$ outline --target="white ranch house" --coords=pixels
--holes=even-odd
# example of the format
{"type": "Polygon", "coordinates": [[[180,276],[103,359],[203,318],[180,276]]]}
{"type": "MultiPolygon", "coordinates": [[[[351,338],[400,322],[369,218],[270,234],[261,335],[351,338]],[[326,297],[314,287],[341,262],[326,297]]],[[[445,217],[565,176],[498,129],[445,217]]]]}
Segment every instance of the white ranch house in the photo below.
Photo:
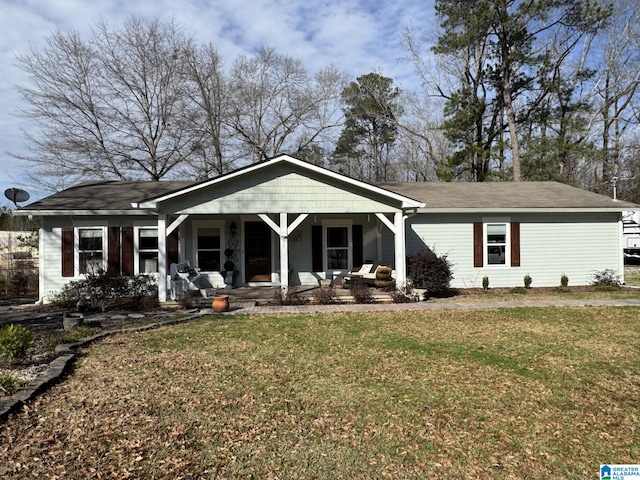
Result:
{"type": "Polygon", "coordinates": [[[484,276],[488,276],[492,287],[522,285],[524,275],[531,275],[534,286],[558,286],[562,274],[567,274],[571,285],[588,284],[594,272],[611,269],[623,274],[622,213],[637,206],[555,182],[487,183],[393,183],[372,185],[284,155],[205,181],[120,182],[108,181],[81,184],[21,208],[17,214],[40,216],[40,296],[43,301],[70,280],[77,279],[98,268],[122,275],[148,274],[157,277],[160,301],[168,300],[171,265],[186,261],[199,271],[201,286],[224,287],[225,262],[232,261],[235,274],[225,278],[236,286],[251,285],[280,286],[317,285],[320,279],[335,279],[367,262],[391,265],[398,286],[407,283],[407,257],[426,245],[440,254],[447,254],[454,267],[453,288],[480,287],[484,276]]]}

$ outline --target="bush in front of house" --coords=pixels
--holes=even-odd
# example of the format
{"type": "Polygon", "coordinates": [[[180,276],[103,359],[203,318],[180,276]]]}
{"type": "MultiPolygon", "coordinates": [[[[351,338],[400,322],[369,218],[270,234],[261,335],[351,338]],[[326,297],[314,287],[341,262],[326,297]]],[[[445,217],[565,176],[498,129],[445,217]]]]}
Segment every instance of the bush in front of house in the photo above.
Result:
{"type": "Polygon", "coordinates": [[[366,304],[375,303],[375,298],[372,293],[370,288],[362,281],[355,281],[351,286],[350,291],[355,303],[366,304]]]}
{"type": "Polygon", "coordinates": [[[331,285],[326,286],[322,285],[321,286],[313,290],[312,294],[314,303],[316,304],[325,305],[337,303],[339,301],[335,287],[331,285]]]}
{"type": "Polygon", "coordinates": [[[302,305],[307,303],[307,300],[300,295],[295,289],[291,288],[276,288],[274,292],[273,300],[275,304],[284,306],[289,305],[302,305]]]}
{"type": "Polygon", "coordinates": [[[526,289],[530,289],[531,287],[532,281],[532,277],[528,274],[526,275],[525,275],[523,280],[524,282],[524,286],[526,289]]]}
{"type": "Polygon", "coordinates": [[[116,305],[130,305],[141,308],[150,307],[157,303],[157,288],[152,277],[145,275],[139,275],[134,277],[115,275],[102,271],[95,274],[88,274],[85,279],[72,281],[65,285],[60,292],[51,296],[51,303],[60,308],[74,309],[80,300],[88,303],[90,309],[94,310],[98,309],[103,312],[116,305]]]}
{"type": "Polygon", "coordinates": [[[20,363],[29,358],[28,350],[34,346],[35,342],[35,334],[28,329],[19,325],[12,324],[4,327],[0,331],[0,353],[11,363],[20,363]]]}
{"type": "Polygon", "coordinates": [[[450,285],[451,280],[453,279],[452,266],[446,255],[438,256],[432,249],[425,247],[418,251],[409,258],[409,276],[415,288],[425,289],[425,299],[431,297],[446,297],[451,295],[452,291],[450,285]]]}
{"type": "Polygon", "coordinates": [[[403,288],[396,289],[391,292],[391,296],[394,303],[409,303],[416,302],[420,301],[420,295],[414,292],[411,286],[406,286],[403,288]]]}
{"type": "Polygon", "coordinates": [[[592,276],[591,285],[598,287],[602,287],[606,288],[617,289],[621,284],[621,279],[619,275],[616,270],[612,269],[606,269],[599,271],[595,272],[592,276]]]}
{"type": "Polygon", "coordinates": [[[517,286],[510,289],[509,288],[509,293],[512,294],[527,294],[527,287],[522,288],[524,287],[517,286]]]}

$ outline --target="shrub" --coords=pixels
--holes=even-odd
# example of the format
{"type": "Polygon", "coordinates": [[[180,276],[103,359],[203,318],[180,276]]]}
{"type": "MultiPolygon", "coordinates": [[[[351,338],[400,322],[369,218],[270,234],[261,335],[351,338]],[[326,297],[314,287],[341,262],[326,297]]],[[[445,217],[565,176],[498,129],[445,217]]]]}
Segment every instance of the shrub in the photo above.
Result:
{"type": "Polygon", "coordinates": [[[514,287],[509,290],[509,293],[514,294],[527,294],[527,289],[522,287],[517,286],[519,287],[514,287]]]}
{"type": "Polygon", "coordinates": [[[601,271],[595,272],[592,277],[591,284],[594,286],[603,287],[601,286],[612,287],[619,287],[621,284],[621,280],[619,275],[616,270],[610,269],[606,269],[601,271]]]}
{"type": "Polygon", "coordinates": [[[527,289],[531,288],[532,281],[532,277],[528,274],[524,276],[524,287],[527,289]]]}
{"type": "Polygon", "coordinates": [[[301,296],[298,293],[295,289],[289,288],[285,289],[281,288],[276,288],[274,292],[274,302],[279,305],[302,305],[308,302],[301,296]]]}
{"type": "Polygon", "coordinates": [[[414,287],[426,289],[425,296],[432,297],[441,297],[450,295],[450,283],[453,278],[452,266],[446,255],[437,256],[432,249],[425,247],[414,254],[409,260],[409,276],[414,287]]]}
{"type": "Polygon", "coordinates": [[[35,336],[33,332],[21,326],[12,324],[5,327],[0,331],[0,353],[8,359],[12,363],[18,363],[22,362],[28,358],[28,350],[35,344],[35,336]]]}
{"type": "Polygon", "coordinates": [[[326,286],[321,286],[318,288],[314,289],[312,293],[313,297],[314,303],[324,305],[336,303],[338,302],[337,294],[334,286],[330,285],[326,286]]]}
{"type": "Polygon", "coordinates": [[[412,288],[408,286],[400,289],[396,289],[391,292],[391,296],[394,303],[407,303],[416,302],[420,300],[420,298],[418,294],[412,291],[412,288]]]}
{"type": "Polygon", "coordinates": [[[560,286],[566,288],[568,287],[569,279],[567,275],[563,273],[561,276],[560,285],[560,286]]]}
{"type": "Polygon", "coordinates": [[[483,290],[488,290],[489,286],[489,278],[488,276],[484,276],[482,280],[482,284],[483,290]]]}
{"type": "Polygon", "coordinates": [[[36,274],[29,274],[23,271],[17,271],[9,278],[8,287],[9,294],[13,296],[23,296],[34,292],[34,284],[37,285],[38,279],[36,274]]]}
{"type": "Polygon", "coordinates": [[[12,395],[23,387],[25,386],[25,382],[21,381],[15,376],[11,374],[2,374],[0,377],[0,396],[7,396],[12,395]]]}
{"type": "Polygon", "coordinates": [[[150,276],[142,275],[131,277],[111,274],[101,271],[96,274],[88,274],[85,279],[70,282],[64,286],[62,290],[51,298],[51,303],[60,308],[71,309],[76,307],[78,301],[83,300],[88,301],[91,309],[99,309],[103,312],[115,305],[133,301],[136,305],[140,305],[145,297],[157,297],[157,287],[150,276]]]}
{"type": "Polygon", "coordinates": [[[178,297],[178,302],[183,309],[187,309],[188,310],[196,307],[197,306],[197,302],[195,297],[196,296],[191,294],[191,292],[184,292],[183,294],[178,297]]]}
{"type": "Polygon", "coordinates": [[[351,289],[351,293],[353,297],[355,302],[361,304],[366,304],[375,303],[375,299],[372,293],[370,288],[364,283],[360,281],[357,281],[352,284],[351,289]]]}

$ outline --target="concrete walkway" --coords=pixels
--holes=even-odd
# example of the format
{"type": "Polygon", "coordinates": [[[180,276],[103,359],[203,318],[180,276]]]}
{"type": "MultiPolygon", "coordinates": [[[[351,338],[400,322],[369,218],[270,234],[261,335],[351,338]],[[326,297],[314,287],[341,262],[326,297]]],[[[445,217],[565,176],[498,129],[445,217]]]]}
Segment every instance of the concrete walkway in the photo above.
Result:
{"type": "MultiPolygon", "coordinates": [[[[560,299],[538,300],[529,299],[505,301],[457,301],[453,299],[438,299],[408,303],[379,303],[365,304],[343,303],[327,305],[306,304],[302,305],[265,305],[265,298],[257,299],[253,298],[231,297],[229,310],[221,314],[228,315],[264,315],[287,314],[322,313],[347,312],[377,312],[388,311],[395,312],[412,311],[457,310],[508,308],[535,307],[640,307],[640,298],[622,299],[586,299],[582,300],[574,299],[560,299]]],[[[11,322],[36,321],[50,321],[52,317],[61,319],[61,314],[51,313],[39,313],[17,310],[7,307],[0,307],[0,326],[11,322]]],[[[190,313],[208,314],[214,312],[209,308],[189,309],[190,313]]],[[[110,314],[91,314],[86,317],[89,321],[93,317],[110,317],[110,314]]],[[[172,316],[171,311],[164,311],[162,316],[172,316]]],[[[153,316],[158,317],[161,312],[155,312],[153,316]]]]}
{"type": "MultiPolygon", "coordinates": [[[[217,291],[217,295],[228,295],[230,308],[225,314],[249,315],[289,313],[358,312],[393,311],[400,312],[405,311],[454,310],[532,307],[575,307],[640,306],[640,290],[637,298],[625,299],[607,299],[603,300],[587,299],[564,299],[560,298],[543,300],[537,299],[532,295],[524,295],[519,299],[507,301],[486,301],[482,300],[474,301],[463,296],[458,298],[433,299],[426,301],[407,303],[391,303],[390,293],[375,289],[372,292],[379,302],[370,304],[354,304],[349,289],[336,288],[335,292],[342,303],[328,305],[310,304],[285,306],[277,305],[267,305],[274,300],[274,294],[278,287],[245,287],[217,291]]],[[[302,298],[309,300],[313,298],[313,292],[316,287],[297,287],[296,292],[302,298]]],[[[206,307],[210,305],[211,299],[200,299],[200,307],[206,307]]]]}
{"type": "Polygon", "coordinates": [[[447,300],[443,301],[435,300],[407,303],[344,304],[320,305],[293,305],[289,306],[269,305],[258,305],[254,302],[242,301],[230,301],[230,309],[225,314],[249,315],[268,314],[281,314],[337,312],[367,312],[390,311],[394,312],[413,311],[448,310],[490,309],[501,308],[542,307],[623,307],[627,306],[640,307],[640,298],[636,299],[579,300],[570,299],[501,301],[494,302],[490,301],[479,302],[447,300]]]}

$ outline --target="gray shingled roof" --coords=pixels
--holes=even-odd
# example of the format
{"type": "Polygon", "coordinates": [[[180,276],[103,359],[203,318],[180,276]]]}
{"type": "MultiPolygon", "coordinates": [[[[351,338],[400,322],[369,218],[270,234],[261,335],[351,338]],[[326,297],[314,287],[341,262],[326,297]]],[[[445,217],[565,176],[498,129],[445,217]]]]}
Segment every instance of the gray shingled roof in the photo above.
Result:
{"type": "Polygon", "coordinates": [[[158,197],[192,185],[197,182],[191,181],[101,181],[83,183],[35,202],[22,208],[26,210],[59,210],[63,211],[72,210],[132,210],[131,203],[137,203],[152,198],[158,197]]]}
{"type": "Polygon", "coordinates": [[[556,182],[485,182],[481,183],[461,182],[425,182],[421,183],[381,183],[380,187],[425,203],[427,209],[529,209],[580,208],[636,208],[637,205],[629,202],[617,201],[605,196],[556,182]]]}
{"type": "MultiPolygon", "coordinates": [[[[615,201],[611,198],[555,182],[505,182],[463,183],[428,182],[424,183],[382,183],[377,186],[396,193],[425,203],[427,209],[523,209],[590,208],[635,209],[637,205],[629,202],[615,201]]],[[[42,199],[22,208],[27,211],[71,211],[75,210],[90,211],[98,210],[105,211],[131,210],[131,204],[153,199],[198,183],[193,181],[105,181],[103,182],[87,182],[42,199]]]]}

